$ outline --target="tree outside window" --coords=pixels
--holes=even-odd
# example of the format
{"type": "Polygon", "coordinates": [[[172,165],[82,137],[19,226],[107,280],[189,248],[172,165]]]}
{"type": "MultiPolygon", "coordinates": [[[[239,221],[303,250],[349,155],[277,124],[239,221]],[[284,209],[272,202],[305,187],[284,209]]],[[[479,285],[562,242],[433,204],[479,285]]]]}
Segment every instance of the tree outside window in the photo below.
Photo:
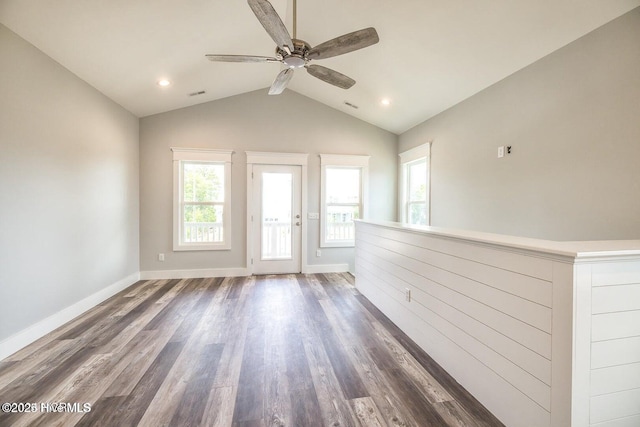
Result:
{"type": "Polygon", "coordinates": [[[430,206],[429,183],[430,151],[431,143],[427,143],[406,151],[399,154],[400,158],[399,199],[399,217],[402,222],[412,225],[430,225],[429,211],[430,206]]]}
{"type": "Polygon", "coordinates": [[[223,226],[224,204],[224,163],[203,163],[183,162],[183,239],[184,243],[201,242],[220,242],[224,240],[223,226]]]}
{"type": "Polygon", "coordinates": [[[233,150],[179,148],[173,147],[174,180],[174,218],[173,247],[175,251],[190,250],[221,250],[230,249],[230,196],[231,158],[233,150]]]}
{"type": "Polygon", "coordinates": [[[365,218],[367,205],[368,179],[368,170],[369,156],[363,155],[343,155],[321,154],[321,247],[352,247],[355,243],[355,220],[365,218]]]}

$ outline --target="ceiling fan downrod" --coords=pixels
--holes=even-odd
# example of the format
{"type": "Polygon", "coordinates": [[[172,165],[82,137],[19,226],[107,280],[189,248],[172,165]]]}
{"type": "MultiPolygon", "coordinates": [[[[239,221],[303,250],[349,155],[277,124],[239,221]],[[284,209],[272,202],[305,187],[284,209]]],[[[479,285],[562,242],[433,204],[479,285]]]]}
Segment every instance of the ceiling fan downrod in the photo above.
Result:
{"type": "Polygon", "coordinates": [[[293,0],[293,39],[297,39],[297,0],[293,0]]]}
{"type": "Polygon", "coordinates": [[[276,95],[282,93],[291,79],[295,69],[305,68],[308,74],[334,86],[344,89],[348,89],[356,83],[353,79],[336,71],[320,65],[309,65],[309,61],[329,58],[341,55],[370,46],[379,42],[379,38],[375,28],[371,27],[349,33],[332,39],[313,47],[303,40],[297,39],[297,0],[292,0],[293,24],[293,38],[290,34],[282,20],[268,0],[246,0],[250,7],[266,31],[276,44],[276,53],[275,57],[245,55],[211,54],[205,56],[210,60],[216,62],[268,63],[275,62],[283,64],[286,68],[280,71],[269,90],[269,95],[276,95]]]}

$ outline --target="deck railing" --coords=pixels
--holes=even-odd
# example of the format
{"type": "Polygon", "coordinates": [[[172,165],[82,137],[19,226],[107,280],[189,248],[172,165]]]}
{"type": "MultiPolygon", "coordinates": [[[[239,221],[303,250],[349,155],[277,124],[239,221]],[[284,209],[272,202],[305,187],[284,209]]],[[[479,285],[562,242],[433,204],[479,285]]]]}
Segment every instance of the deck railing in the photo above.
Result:
{"type": "Polygon", "coordinates": [[[210,243],[215,242],[222,242],[224,237],[223,234],[223,224],[220,222],[184,222],[184,241],[189,243],[200,242],[206,242],[210,243]]]}
{"type": "MultiPolygon", "coordinates": [[[[268,221],[263,223],[262,247],[263,253],[263,257],[273,259],[287,257],[291,257],[291,229],[292,225],[290,221],[268,221]]],[[[207,243],[223,241],[223,224],[220,222],[186,222],[184,225],[184,241],[190,243],[200,242],[207,243]]],[[[346,240],[353,240],[355,235],[355,230],[353,222],[348,223],[328,223],[326,241],[346,240]]]]}
{"type": "Polygon", "coordinates": [[[326,240],[329,241],[354,240],[355,234],[355,227],[353,222],[339,222],[333,223],[329,222],[331,223],[327,223],[327,231],[326,240]]]}
{"type": "Polygon", "coordinates": [[[292,240],[291,235],[292,229],[292,225],[290,221],[267,221],[262,224],[263,229],[262,234],[262,259],[290,259],[292,255],[291,244],[292,240]]]}

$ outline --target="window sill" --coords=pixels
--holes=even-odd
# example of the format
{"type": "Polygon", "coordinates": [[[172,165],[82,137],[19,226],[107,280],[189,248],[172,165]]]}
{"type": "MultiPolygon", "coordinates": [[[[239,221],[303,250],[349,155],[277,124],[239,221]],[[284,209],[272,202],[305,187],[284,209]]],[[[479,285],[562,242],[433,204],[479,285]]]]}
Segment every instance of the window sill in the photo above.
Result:
{"type": "Polygon", "coordinates": [[[231,250],[230,245],[226,244],[222,245],[202,244],[203,245],[193,244],[186,244],[184,245],[177,245],[179,246],[174,245],[173,251],[212,251],[231,250]]]}
{"type": "Polygon", "coordinates": [[[346,248],[351,247],[351,248],[355,247],[355,241],[342,241],[340,242],[323,242],[320,244],[320,248],[346,248]]]}

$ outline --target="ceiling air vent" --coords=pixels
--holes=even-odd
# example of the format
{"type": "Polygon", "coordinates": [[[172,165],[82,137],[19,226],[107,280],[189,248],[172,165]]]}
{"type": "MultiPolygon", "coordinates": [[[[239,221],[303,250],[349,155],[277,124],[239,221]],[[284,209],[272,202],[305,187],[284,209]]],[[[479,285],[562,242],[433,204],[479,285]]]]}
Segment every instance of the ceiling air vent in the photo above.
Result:
{"type": "Polygon", "coordinates": [[[187,95],[191,97],[201,95],[206,93],[205,90],[200,90],[202,91],[198,91],[190,93],[187,95]]]}
{"type": "Polygon", "coordinates": [[[352,108],[356,109],[360,108],[358,106],[351,103],[347,101],[344,101],[344,104],[352,108]]]}

